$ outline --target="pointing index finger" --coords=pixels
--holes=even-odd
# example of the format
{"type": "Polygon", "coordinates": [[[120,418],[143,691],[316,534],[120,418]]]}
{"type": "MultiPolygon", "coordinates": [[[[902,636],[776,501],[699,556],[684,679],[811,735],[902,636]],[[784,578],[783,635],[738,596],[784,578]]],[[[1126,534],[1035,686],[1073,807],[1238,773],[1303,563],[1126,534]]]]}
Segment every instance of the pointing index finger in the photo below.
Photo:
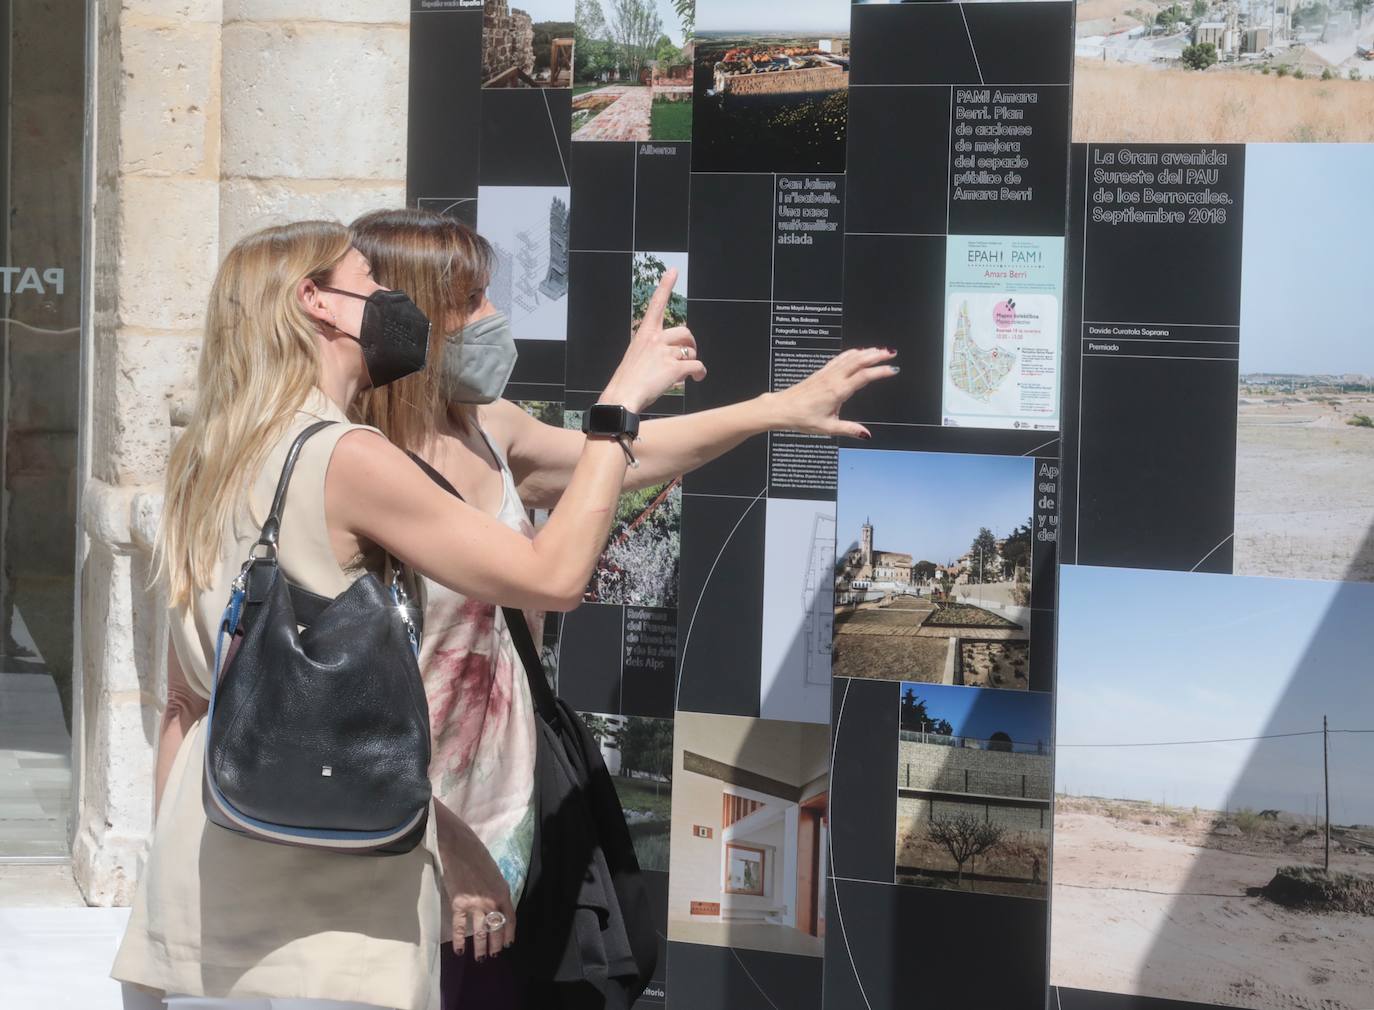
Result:
{"type": "Polygon", "coordinates": [[[669,303],[678,274],[676,268],[669,268],[661,278],[646,308],[645,321],[652,320],[655,325],[661,325],[663,317],[669,303]]]}

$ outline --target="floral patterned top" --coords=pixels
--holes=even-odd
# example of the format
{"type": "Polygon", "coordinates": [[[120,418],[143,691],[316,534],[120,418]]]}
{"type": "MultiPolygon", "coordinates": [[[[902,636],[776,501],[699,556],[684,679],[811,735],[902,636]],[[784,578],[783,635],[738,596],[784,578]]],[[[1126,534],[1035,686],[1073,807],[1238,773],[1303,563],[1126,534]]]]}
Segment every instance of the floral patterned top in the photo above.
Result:
{"type": "MultiPolygon", "coordinates": [[[[430,775],[435,797],[458,815],[484,843],[510,886],[513,902],[518,901],[528,872],[533,838],[536,723],[528,682],[499,606],[461,595],[429,579],[422,579],[424,618],[420,663],[429,707],[432,738],[430,775]]],[[[502,469],[503,497],[496,518],[529,538],[535,536],[505,459],[482,431],[486,444],[502,469]]],[[[536,643],[542,636],[543,613],[528,612],[525,616],[536,643]]],[[[452,935],[445,913],[444,938],[452,935]]]]}

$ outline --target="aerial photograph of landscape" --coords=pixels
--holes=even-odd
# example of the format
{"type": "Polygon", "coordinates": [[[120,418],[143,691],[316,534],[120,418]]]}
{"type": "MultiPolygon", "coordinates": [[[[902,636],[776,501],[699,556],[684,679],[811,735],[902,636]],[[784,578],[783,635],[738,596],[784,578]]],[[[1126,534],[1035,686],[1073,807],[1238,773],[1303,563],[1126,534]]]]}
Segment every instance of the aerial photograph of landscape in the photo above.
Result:
{"type": "Polygon", "coordinates": [[[1073,140],[1081,142],[1289,142],[1374,141],[1374,117],[1368,113],[1374,98],[1374,12],[1364,0],[1300,2],[1293,0],[1085,0],[1077,4],[1076,64],[1074,74],[1073,140]]]}

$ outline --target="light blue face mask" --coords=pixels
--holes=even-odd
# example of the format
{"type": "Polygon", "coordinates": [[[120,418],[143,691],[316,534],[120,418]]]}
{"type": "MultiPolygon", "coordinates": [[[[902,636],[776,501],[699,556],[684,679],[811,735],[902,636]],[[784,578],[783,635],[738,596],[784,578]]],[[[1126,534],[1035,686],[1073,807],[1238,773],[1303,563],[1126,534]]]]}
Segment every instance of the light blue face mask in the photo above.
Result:
{"type": "Polygon", "coordinates": [[[492,402],[501,396],[512,373],[518,354],[508,318],[504,313],[497,312],[470,323],[445,338],[441,374],[442,395],[451,403],[483,404],[492,402]]]}

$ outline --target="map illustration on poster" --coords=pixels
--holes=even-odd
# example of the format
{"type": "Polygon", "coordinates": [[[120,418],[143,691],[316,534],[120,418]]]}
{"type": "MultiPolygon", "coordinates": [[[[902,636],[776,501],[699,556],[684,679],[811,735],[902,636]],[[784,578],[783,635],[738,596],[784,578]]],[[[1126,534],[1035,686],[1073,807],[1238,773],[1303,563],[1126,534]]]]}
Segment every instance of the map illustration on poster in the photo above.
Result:
{"type": "Polygon", "coordinates": [[[1006,238],[951,236],[946,249],[946,295],[943,424],[1058,430],[1060,315],[1063,269],[1063,238],[1006,238]]]}

